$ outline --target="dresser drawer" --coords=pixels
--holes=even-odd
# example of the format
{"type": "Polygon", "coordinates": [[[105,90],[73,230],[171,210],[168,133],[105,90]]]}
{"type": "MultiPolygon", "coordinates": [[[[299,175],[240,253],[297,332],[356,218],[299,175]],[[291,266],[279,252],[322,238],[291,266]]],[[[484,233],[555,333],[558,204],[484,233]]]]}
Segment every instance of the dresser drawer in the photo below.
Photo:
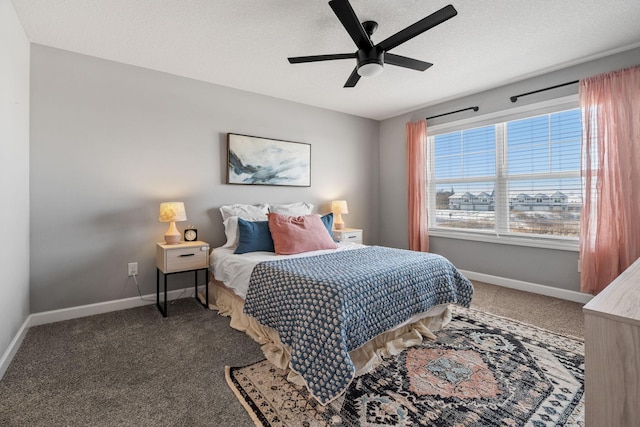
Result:
{"type": "Polygon", "coordinates": [[[334,239],[340,242],[350,242],[362,244],[363,242],[363,234],[361,229],[344,229],[340,230],[333,230],[333,235],[334,239]]]}
{"type": "Polygon", "coordinates": [[[157,252],[157,267],[164,273],[186,271],[201,268],[208,268],[208,263],[209,247],[205,244],[201,243],[193,245],[191,244],[187,245],[183,244],[178,245],[174,248],[169,245],[158,245],[157,252]]]}

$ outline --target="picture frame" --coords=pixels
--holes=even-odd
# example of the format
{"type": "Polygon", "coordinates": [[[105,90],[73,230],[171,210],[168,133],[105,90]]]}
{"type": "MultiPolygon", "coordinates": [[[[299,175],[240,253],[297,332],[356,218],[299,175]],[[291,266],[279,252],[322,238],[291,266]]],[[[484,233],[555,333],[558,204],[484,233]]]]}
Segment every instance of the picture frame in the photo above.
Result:
{"type": "Polygon", "coordinates": [[[311,187],[311,144],[258,137],[232,133],[227,133],[227,184],[311,187]]]}

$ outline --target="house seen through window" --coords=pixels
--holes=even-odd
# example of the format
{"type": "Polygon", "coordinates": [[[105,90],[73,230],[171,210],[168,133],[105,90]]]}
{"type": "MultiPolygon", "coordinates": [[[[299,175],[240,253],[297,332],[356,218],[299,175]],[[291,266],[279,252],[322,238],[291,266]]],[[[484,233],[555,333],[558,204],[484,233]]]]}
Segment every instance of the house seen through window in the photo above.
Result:
{"type": "Polygon", "coordinates": [[[574,109],[442,134],[429,137],[430,154],[428,183],[431,205],[430,228],[490,232],[496,234],[521,234],[539,237],[578,238],[581,204],[580,152],[582,126],[580,109],[574,109]]]}

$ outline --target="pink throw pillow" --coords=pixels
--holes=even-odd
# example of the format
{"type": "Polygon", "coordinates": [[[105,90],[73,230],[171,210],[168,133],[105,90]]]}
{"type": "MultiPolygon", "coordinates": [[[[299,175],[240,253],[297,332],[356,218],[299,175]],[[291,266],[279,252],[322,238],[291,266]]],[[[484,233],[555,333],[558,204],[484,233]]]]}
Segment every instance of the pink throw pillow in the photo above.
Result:
{"type": "Polygon", "coordinates": [[[269,213],[268,216],[269,227],[274,244],[276,254],[281,255],[287,255],[326,249],[336,249],[337,245],[328,233],[326,228],[319,215],[290,216],[274,213],[269,213]]]}

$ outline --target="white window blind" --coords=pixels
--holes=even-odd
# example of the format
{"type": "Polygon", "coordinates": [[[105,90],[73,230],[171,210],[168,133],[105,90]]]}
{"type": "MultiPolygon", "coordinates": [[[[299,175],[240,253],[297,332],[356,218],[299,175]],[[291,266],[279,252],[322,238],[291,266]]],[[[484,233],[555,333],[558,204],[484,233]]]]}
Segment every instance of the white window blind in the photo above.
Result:
{"type": "Polygon", "coordinates": [[[430,227],[494,233],[498,235],[521,234],[539,237],[578,238],[581,202],[580,160],[581,117],[579,108],[478,127],[460,130],[429,137],[430,149],[428,176],[431,209],[436,215],[430,215],[430,227]]]}

